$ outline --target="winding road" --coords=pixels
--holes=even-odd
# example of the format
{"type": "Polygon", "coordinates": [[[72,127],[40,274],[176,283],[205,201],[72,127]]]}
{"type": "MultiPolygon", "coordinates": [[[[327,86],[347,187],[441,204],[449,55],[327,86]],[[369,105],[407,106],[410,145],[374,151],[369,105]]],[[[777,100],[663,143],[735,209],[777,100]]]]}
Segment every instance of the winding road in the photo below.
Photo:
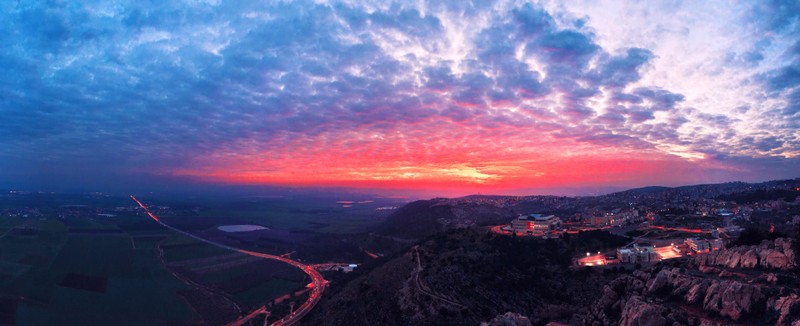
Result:
{"type": "MultiPolygon", "coordinates": [[[[271,325],[277,326],[284,325],[293,325],[310,312],[313,307],[319,302],[322,293],[327,286],[327,282],[318,271],[311,266],[303,264],[294,260],[282,257],[233,247],[205,239],[171,226],[164,223],[133,195],[129,196],[148,214],[148,216],[161,225],[174,231],[202,242],[221,248],[261,258],[275,260],[286,263],[300,269],[308,275],[312,281],[309,285],[311,286],[309,297],[304,303],[290,314],[275,322],[271,325]]],[[[265,305],[244,316],[228,324],[229,325],[241,325],[261,314],[269,313],[265,305]]]]}
{"type": "Polygon", "coordinates": [[[421,294],[422,293],[430,297],[441,301],[458,307],[464,309],[468,308],[462,304],[450,299],[431,290],[428,286],[424,284],[420,278],[420,274],[423,269],[421,262],[419,251],[417,246],[412,248],[412,249],[416,262],[416,266],[413,272],[414,281],[421,294]]]}

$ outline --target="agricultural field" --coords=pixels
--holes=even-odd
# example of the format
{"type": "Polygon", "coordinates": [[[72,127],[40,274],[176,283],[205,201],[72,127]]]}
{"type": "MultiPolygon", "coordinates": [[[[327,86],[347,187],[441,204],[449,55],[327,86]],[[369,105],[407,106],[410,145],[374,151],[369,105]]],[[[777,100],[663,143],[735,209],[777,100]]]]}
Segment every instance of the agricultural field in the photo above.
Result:
{"type": "MultiPolygon", "coordinates": [[[[155,325],[188,324],[204,321],[213,324],[230,321],[240,313],[277,301],[274,310],[287,310],[290,303],[301,303],[304,299],[303,291],[310,280],[302,271],[284,263],[252,257],[213,246],[175,232],[156,223],[142,213],[129,198],[87,195],[32,194],[28,195],[0,196],[0,325],[60,324],[71,325],[106,324],[155,325]]],[[[365,232],[392,212],[375,208],[392,205],[394,201],[339,201],[331,199],[257,198],[244,200],[203,202],[201,207],[154,199],[150,203],[166,223],[204,238],[241,248],[277,254],[304,252],[316,245],[321,237],[336,244],[343,235],[365,232]],[[262,226],[261,230],[246,232],[224,232],[218,226],[245,224],[262,226]]],[[[362,256],[358,247],[348,244],[344,248],[362,256]]]]}
{"type": "Polygon", "coordinates": [[[211,256],[229,254],[230,251],[183,236],[170,237],[170,238],[160,245],[163,250],[163,254],[165,262],[170,262],[187,260],[207,257],[211,256]]]}
{"type": "Polygon", "coordinates": [[[272,228],[308,231],[318,233],[349,234],[362,232],[381,222],[392,211],[381,211],[376,208],[394,205],[400,205],[396,199],[379,199],[360,201],[346,201],[353,203],[345,204],[337,203],[337,199],[327,198],[263,198],[246,201],[240,201],[216,204],[198,212],[201,217],[225,217],[242,223],[261,225],[272,228]]]}
{"type": "MultiPolygon", "coordinates": [[[[156,254],[154,242],[141,242],[137,249],[134,239],[152,239],[152,235],[124,231],[111,217],[59,216],[63,211],[56,207],[41,209],[53,211],[41,217],[0,217],[0,296],[0,325],[47,325],[51,324],[72,325],[104,324],[125,325],[119,320],[125,320],[130,324],[167,325],[198,320],[198,315],[179,293],[190,287],[165,270],[156,254]]],[[[146,220],[142,217],[128,216],[121,218],[146,220]]]]}
{"type": "Polygon", "coordinates": [[[285,263],[263,259],[229,251],[201,243],[179,243],[177,245],[163,246],[164,258],[170,269],[193,281],[223,292],[227,294],[243,308],[247,310],[261,306],[279,297],[303,288],[310,281],[304,273],[298,269],[285,263]]]}

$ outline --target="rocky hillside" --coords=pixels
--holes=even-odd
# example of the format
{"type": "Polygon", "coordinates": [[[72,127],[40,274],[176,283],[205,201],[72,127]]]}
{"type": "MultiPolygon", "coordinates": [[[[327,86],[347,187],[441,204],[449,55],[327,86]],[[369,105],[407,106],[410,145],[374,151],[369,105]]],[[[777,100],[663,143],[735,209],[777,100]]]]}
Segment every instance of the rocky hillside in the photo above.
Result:
{"type": "MultiPolygon", "coordinates": [[[[597,244],[596,234],[591,233],[566,239],[553,239],[547,240],[498,236],[479,229],[458,229],[434,236],[338,289],[329,291],[307,320],[308,325],[475,325],[512,311],[525,317],[514,319],[520,322],[526,320],[537,325],[552,321],[568,322],[572,316],[595,301],[602,293],[603,286],[615,278],[614,273],[602,273],[570,268],[571,258],[576,250],[585,250],[587,243],[597,244]]],[[[496,324],[513,317],[512,315],[496,319],[496,324]]]]}
{"type": "Polygon", "coordinates": [[[700,255],[691,260],[677,263],[673,266],[665,265],[619,277],[604,287],[602,297],[594,303],[589,310],[573,318],[572,323],[586,325],[709,325],[749,324],[754,325],[800,325],[800,276],[797,272],[792,240],[778,239],[774,241],[766,241],[760,245],[737,247],[705,255],[700,255]]]}
{"type": "Polygon", "coordinates": [[[529,318],[517,313],[508,312],[504,314],[499,315],[490,321],[481,323],[481,326],[533,326],[529,318]]]}
{"type": "Polygon", "coordinates": [[[752,246],[739,246],[703,255],[663,262],[645,269],[633,271],[617,267],[594,269],[571,267],[571,258],[577,252],[601,250],[600,245],[615,246],[628,241],[600,231],[582,233],[576,236],[547,240],[498,236],[478,227],[446,231],[432,236],[407,251],[392,258],[346,283],[335,284],[304,322],[308,325],[557,325],[783,325],[800,326],[800,274],[798,270],[798,253],[795,241],[782,238],[752,246]]]}
{"type": "Polygon", "coordinates": [[[719,251],[715,251],[708,254],[695,256],[694,263],[702,268],[718,267],[752,269],[756,268],[766,270],[775,269],[784,271],[795,269],[798,256],[799,253],[795,252],[793,240],[780,238],[773,241],[764,241],[758,246],[741,246],[719,251]]]}

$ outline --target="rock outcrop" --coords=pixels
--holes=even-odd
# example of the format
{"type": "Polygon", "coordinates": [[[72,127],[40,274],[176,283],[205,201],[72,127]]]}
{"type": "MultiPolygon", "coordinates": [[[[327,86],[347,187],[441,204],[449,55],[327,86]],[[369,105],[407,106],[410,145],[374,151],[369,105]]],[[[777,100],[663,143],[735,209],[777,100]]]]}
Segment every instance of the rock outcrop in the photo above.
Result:
{"type": "Polygon", "coordinates": [[[792,247],[794,241],[790,239],[779,238],[774,241],[765,241],[757,246],[741,246],[729,249],[716,251],[707,254],[695,256],[694,263],[701,266],[715,266],[719,267],[753,269],[757,267],[765,269],[786,270],[795,269],[796,255],[792,247]]]}
{"type": "Polygon", "coordinates": [[[691,305],[701,305],[704,311],[713,312],[734,321],[738,321],[744,316],[765,305],[766,299],[765,288],[759,285],[743,283],[732,280],[715,280],[704,277],[692,276],[683,273],[677,268],[660,270],[648,283],[646,293],[655,296],[667,297],[691,305]]]}
{"type": "Polygon", "coordinates": [[[752,312],[759,306],[763,306],[765,301],[765,295],[762,291],[760,286],[740,283],[735,281],[726,281],[718,282],[714,281],[708,288],[703,303],[703,310],[710,312],[715,312],[734,321],[740,320],[743,316],[752,312]]]}
{"type": "Polygon", "coordinates": [[[800,325],[800,297],[796,294],[789,295],[778,298],[772,306],[772,310],[778,312],[779,316],[777,322],[780,325],[800,325]]]}
{"type": "Polygon", "coordinates": [[[647,271],[639,271],[619,277],[604,287],[603,294],[588,311],[574,320],[576,324],[595,325],[709,325],[737,323],[758,323],[782,325],[794,325],[800,323],[800,293],[796,286],[800,280],[800,276],[793,271],[795,254],[790,240],[780,239],[771,242],[766,241],[758,246],[747,246],[725,249],[712,254],[696,256],[682,268],[668,268],[656,267],[647,271]]]}
{"type": "Polygon", "coordinates": [[[481,326],[532,326],[530,319],[520,314],[511,312],[506,312],[505,314],[497,316],[490,321],[481,323],[481,326]]]}
{"type": "Polygon", "coordinates": [[[640,296],[632,296],[626,303],[622,311],[622,316],[619,326],[663,326],[668,325],[668,319],[664,316],[668,314],[668,309],[660,305],[648,303],[640,296]]]}

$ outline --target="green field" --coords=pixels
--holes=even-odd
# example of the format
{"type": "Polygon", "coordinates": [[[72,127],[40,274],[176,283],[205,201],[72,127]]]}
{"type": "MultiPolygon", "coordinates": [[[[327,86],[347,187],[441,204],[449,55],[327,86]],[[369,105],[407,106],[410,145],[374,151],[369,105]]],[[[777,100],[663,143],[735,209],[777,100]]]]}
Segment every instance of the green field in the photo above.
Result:
{"type": "Polygon", "coordinates": [[[159,243],[165,239],[169,235],[159,234],[153,235],[139,235],[132,237],[134,244],[135,249],[155,249],[159,243]]]}
{"type": "Polygon", "coordinates": [[[110,230],[119,230],[118,224],[112,221],[101,218],[82,218],[80,219],[72,219],[69,224],[68,228],[72,231],[87,231],[110,230]]]}
{"type": "Polygon", "coordinates": [[[227,217],[242,222],[281,228],[312,231],[313,232],[339,234],[349,234],[362,232],[381,222],[391,211],[376,211],[377,207],[383,205],[378,203],[362,204],[355,204],[351,207],[346,208],[331,199],[310,200],[274,199],[258,202],[242,202],[209,208],[200,212],[200,216],[207,217],[227,217]]]}
{"type": "Polygon", "coordinates": [[[55,257],[60,250],[66,237],[65,228],[61,222],[51,219],[29,219],[17,223],[18,226],[23,226],[37,231],[22,232],[18,229],[13,230],[0,239],[0,274],[9,274],[17,276],[15,271],[19,269],[19,264],[46,268],[52,258],[55,257]]]}
{"type": "MultiPolygon", "coordinates": [[[[32,231],[20,232],[18,228],[0,239],[0,296],[19,299],[16,317],[17,325],[165,325],[189,322],[199,317],[177,292],[189,288],[163,268],[155,252],[153,238],[140,238],[150,240],[134,249],[131,234],[123,233],[109,235],[97,234],[69,234],[66,224],[54,218],[39,218],[11,223],[5,217],[0,225],[23,225],[32,231]],[[60,285],[65,276],[71,273],[96,277],[107,281],[104,294],[60,285]]],[[[118,226],[107,220],[84,219],[69,221],[70,226],[94,230],[119,230],[118,226]]]]}
{"type": "MultiPolygon", "coordinates": [[[[304,273],[296,268],[274,261],[246,261],[226,264],[224,260],[203,260],[208,257],[231,256],[231,251],[206,244],[163,227],[145,216],[137,215],[129,198],[96,197],[80,195],[36,194],[27,196],[0,198],[0,210],[11,216],[0,216],[0,296],[16,307],[16,325],[166,325],[199,323],[202,316],[214,316],[218,312],[199,303],[193,308],[182,295],[186,295],[197,303],[199,291],[184,282],[186,278],[225,291],[243,307],[257,307],[276,298],[300,289],[308,282],[304,273]]],[[[313,200],[281,198],[209,203],[200,206],[162,202],[156,204],[179,208],[165,212],[165,219],[175,219],[177,225],[199,232],[229,222],[255,224],[277,229],[275,243],[288,243],[298,237],[308,237],[312,234],[342,234],[363,232],[383,219],[390,212],[376,211],[378,204],[362,203],[346,208],[330,199],[313,200]]]]}
{"type": "Polygon", "coordinates": [[[265,298],[273,299],[292,292],[295,291],[303,286],[303,284],[283,279],[274,279],[237,294],[236,297],[243,302],[245,306],[254,307],[264,304],[265,298]]]}
{"type": "Polygon", "coordinates": [[[176,244],[180,246],[164,248],[165,261],[175,263],[185,270],[196,271],[191,278],[196,282],[227,290],[225,284],[232,282],[246,282],[250,287],[243,291],[233,291],[227,292],[244,307],[252,308],[263,305],[269,301],[302,288],[305,284],[305,274],[300,270],[281,262],[259,259],[248,259],[248,256],[242,254],[232,255],[232,251],[215,247],[186,237],[178,236],[163,244],[176,244]],[[206,271],[202,270],[207,267],[214,267],[232,261],[239,261],[244,259],[246,263],[206,271]],[[207,261],[203,258],[213,258],[207,261]],[[252,268],[261,268],[256,271],[252,268]]]}
{"type": "Polygon", "coordinates": [[[162,248],[164,248],[164,261],[171,262],[194,259],[219,255],[230,254],[230,250],[224,249],[208,244],[196,240],[182,235],[177,234],[170,237],[162,243],[162,248]]]}
{"type": "Polygon", "coordinates": [[[31,322],[28,324],[43,324],[51,317],[64,323],[75,324],[94,323],[111,324],[118,320],[137,321],[144,324],[159,323],[171,323],[190,320],[194,317],[191,308],[176,292],[188,287],[162,269],[152,249],[133,249],[130,236],[87,236],[80,236],[70,236],[48,270],[34,280],[49,286],[30,291],[34,296],[38,295],[39,302],[47,302],[45,309],[49,314],[38,311],[41,307],[35,304],[18,312],[18,320],[31,322]],[[67,273],[75,273],[108,278],[108,285],[105,293],[99,293],[57,286],[67,273]],[[24,314],[25,311],[36,312],[32,314],[24,314]]]}

